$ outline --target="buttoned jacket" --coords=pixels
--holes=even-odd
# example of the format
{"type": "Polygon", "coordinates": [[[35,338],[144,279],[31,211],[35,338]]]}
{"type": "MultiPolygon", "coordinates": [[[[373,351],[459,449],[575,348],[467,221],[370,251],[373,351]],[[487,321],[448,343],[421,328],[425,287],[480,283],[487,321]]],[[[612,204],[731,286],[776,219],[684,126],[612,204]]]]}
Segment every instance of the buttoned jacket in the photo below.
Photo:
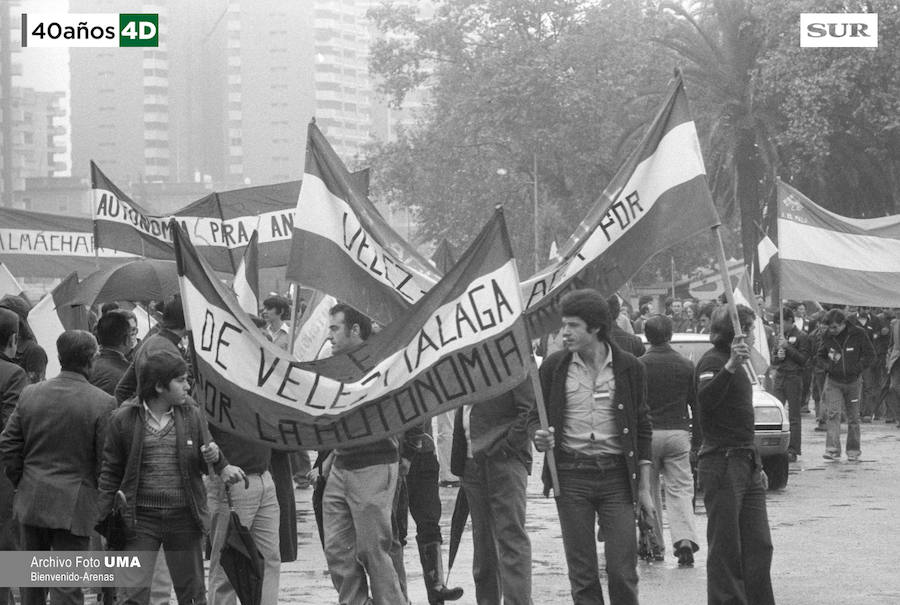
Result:
{"type": "Polygon", "coordinates": [[[88,383],[84,376],[76,372],[62,371],[58,377],[26,387],[22,392],[18,404],[0,438],[0,462],[17,488],[14,504],[15,517],[23,524],[46,528],[65,529],[78,536],[90,536],[98,519],[98,479],[106,422],[115,405],[114,398],[88,383]]]}
{"type": "MultiPolygon", "coordinates": [[[[652,460],[652,429],[647,401],[645,369],[635,356],[622,350],[616,344],[606,341],[612,352],[612,365],[615,383],[613,399],[616,421],[629,473],[633,501],[637,503],[638,491],[638,460],[652,460]]],[[[564,350],[553,354],[543,360],[539,372],[542,391],[547,411],[549,425],[554,428],[555,436],[554,451],[558,453],[565,437],[566,380],[573,353],[564,350]]],[[[550,485],[549,468],[545,459],[542,477],[545,495],[549,495],[550,485]]],[[[540,427],[536,410],[531,413],[529,427],[532,433],[540,427]]]]}

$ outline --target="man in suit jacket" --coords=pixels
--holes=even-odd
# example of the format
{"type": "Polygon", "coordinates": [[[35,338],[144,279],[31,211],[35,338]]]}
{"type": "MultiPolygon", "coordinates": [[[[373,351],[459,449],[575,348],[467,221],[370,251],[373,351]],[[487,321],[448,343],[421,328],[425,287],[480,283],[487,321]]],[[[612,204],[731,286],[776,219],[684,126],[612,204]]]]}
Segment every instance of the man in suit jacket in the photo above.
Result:
{"type": "MultiPolygon", "coordinates": [[[[115,404],[115,399],[87,382],[98,347],[94,336],[85,331],[71,330],[61,334],[56,343],[62,372],[53,379],[26,387],[0,438],[0,464],[17,489],[14,501],[14,513],[22,528],[22,550],[88,550],[91,533],[98,520],[97,491],[106,421],[115,404]]],[[[84,600],[81,588],[53,588],[53,603],[80,605],[84,600]]],[[[43,605],[47,599],[43,588],[25,588],[23,592],[23,605],[43,605]]]]}
{"type": "Polygon", "coordinates": [[[473,574],[476,590],[476,602],[512,605],[531,605],[531,544],[525,529],[526,487],[532,459],[526,424],[535,403],[530,381],[526,380],[514,390],[487,401],[457,409],[451,456],[451,471],[461,478],[461,486],[469,503],[473,532],[473,574]]]}
{"type": "MultiPolygon", "coordinates": [[[[565,295],[560,302],[565,349],[546,358],[540,368],[540,379],[549,422],[549,430],[538,429],[536,413],[530,419],[536,449],[543,452],[554,449],[561,493],[555,494],[574,605],[603,603],[595,536],[598,522],[603,535],[610,602],[620,605],[637,605],[637,542],[635,538],[635,512],[639,503],[650,520],[656,515],[651,493],[652,431],[648,410],[645,370],[636,357],[618,347],[610,338],[611,319],[607,303],[595,290],[575,290],[565,295]]],[[[549,493],[550,477],[545,458],[544,478],[545,494],[549,493]]]]}

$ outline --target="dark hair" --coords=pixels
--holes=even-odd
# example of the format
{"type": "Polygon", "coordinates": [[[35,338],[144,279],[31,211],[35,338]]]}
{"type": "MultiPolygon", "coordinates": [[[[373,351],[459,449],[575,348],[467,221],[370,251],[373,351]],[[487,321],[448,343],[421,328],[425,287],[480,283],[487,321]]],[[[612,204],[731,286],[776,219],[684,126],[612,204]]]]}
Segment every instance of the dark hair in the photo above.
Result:
{"type": "Polygon", "coordinates": [[[19,319],[19,327],[18,329],[20,342],[34,340],[34,334],[27,321],[27,317],[31,308],[30,304],[21,296],[8,294],[0,298],[0,308],[5,308],[12,311],[18,315],[19,319]]]}
{"type": "Polygon", "coordinates": [[[138,370],[138,387],[141,400],[145,401],[155,398],[157,394],[156,388],[158,384],[165,388],[172,380],[187,373],[188,369],[187,364],[181,356],[169,351],[162,351],[150,355],[142,361],[138,370]]]}
{"type": "Polygon", "coordinates": [[[843,323],[846,321],[846,317],[845,313],[841,309],[833,308],[827,312],[822,320],[823,324],[827,326],[829,325],[843,323]]]}
{"type": "Polygon", "coordinates": [[[581,289],[571,291],[563,296],[560,302],[560,314],[564,317],[576,317],[584,321],[589,329],[599,328],[597,334],[598,340],[606,340],[609,334],[611,318],[608,305],[600,293],[592,289],[581,289]]]}
{"type": "MultiPolygon", "coordinates": [[[[717,346],[730,346],[735,337],[734,328],[731,317],[731,313],[732,305],[725,304],[719,307],[714,311],[711,317],[710,328],[710,341],[717,346]]],[[[745,329],[752,323],[756,316],[752,309],[742,304],[737,304],[737,311],[739,322],[742,329],[745,329]]]]}
{"type": "Polygon", "coordinates": [[[98,349],[96,338],[91,333],[84,330],[67,330],[57,338],[56,345],[61,369],[69,371],[80,371],[91,364],[98,349]]]}
{"type": "Polygon", "coordinates": [[[645,294],[646,295],[641,295],[638,300],[638,304],[639,308],[641,308],[649,303],[653,301],[653,297],[654,296],[645,294]]]}
{"type": "Polygon", "coordinates": [[[701,306],[698,311],[697,315],[698,319],[702,316],[706,316],[706,317],[711,319],[712,315],[714,311],[717,307],[715,303],[711,302],[701,306]]]}
{"type": "Polygon", "coordinates": [[[120,309],[119,303],[115,302],[108,302],[101,305],[100,311],[101,316],[106,314],[111,311],[120,309]]]}
{"type": "Polygon", "coordinates": [[[266,298],[263,302],[263,308],[270,309],[275,309],[279,314],[282,320],[287,320],[290,316],[290,302],[283,296],[276,295],[266,298]]]}
{"type": "Polygon", "coordinates": [[[180,330],[186,328],[182,301],[180,295],[175,295],[172,300],[168,301],[165,305],[162,312],[162,327],[173,330],[180,330]]]}
{"type": "Polygon", "coordinates": [[[0,349],[5,349],[9,344],[13,334],[18,334],[19,324],[19,317],[14,311],[4,308],[0,308],[0,349]]]}
{"type": "Polygon", "coordinates": [[[652,345],[658,345],[671,341],[673,330],[673,322],[668,316],[662,315],[654,315],[647,319],[644,324],[644,332],[648,342],[652,345]]]}
{"type": "Polygon", "coordinates": [[[126,344],[130,333],[131,327],[128,316],[119,309],[114,309],[101,316],[97,323],[95,330],[96,336],[100,345],[109,347],[122,345],[126,344]]]}
{"type": "Polygon", "coordinates": [[[359,325],[361,339],[365,341],[372,335],[372,323],[369,318],[354,308],[344,303],[338,303],[329,310],[329,314],[334,315],[338,313],[343,313],[345,326],[349,329],[355,324],[359,325]]]}
{"type": "Polygon", "coordinates": [[[620,314],[621,308],[621,304],[618,295],[615,294],[607,298],[607,304],[609,308],[609,313],[611,318],[616,318],[620,314]]]}
{"type": "Polygon", "coordinates": [[[782,319],[785,321],[794,321],[795,317],[794,312],[789,306],[783,306],[782,309],[782,319]]]}

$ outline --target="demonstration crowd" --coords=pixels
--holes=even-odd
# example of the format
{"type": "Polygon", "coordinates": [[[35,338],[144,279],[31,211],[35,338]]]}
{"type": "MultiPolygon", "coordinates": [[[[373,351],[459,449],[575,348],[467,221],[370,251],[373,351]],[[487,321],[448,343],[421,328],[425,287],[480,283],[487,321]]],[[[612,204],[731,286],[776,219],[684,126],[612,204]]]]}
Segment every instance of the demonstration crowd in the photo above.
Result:
{"type": "MultiPolygon", "coordinates": [[[[431,423],[394,438],[319,454],[310,470],[305,452],[288,457],[259,443],[209,426],[204,412],[190,397],[192,378],[183,311],[178,297],[159,307],[159,325],[138,344],[135,314],[112,303],[101,308],[92,331],[64,331],[52,353],[40,349],[27,323],[28,303],[12,295],[0,300],[0,483],[0,549],[163,551],[140,585],[115,589],[118,603],[167,602],[173,587],[179,603],[235,604],[238,595],[221,557],[232,509],[250,531],[263,560],[260,605],[278,604],[280,563],[295,559],[297,544],[293,481],[312,483],[324,556],[341,605],[400,605],[408,602],[403,550],[411,513],[429,604],[459,600],[464,592],[443,582],[440,486],[458,481],[468,503],[472,522],[474,597],[478,604],[531,604],[531,546],[526,527],[526,487],[534,449],[547,453],[542,474],[545,494],[554,489],[573,602],[579,605],[603,603],[597,541],[602,542],[608,595],[614,605],[638,604],[638,558],[664,559],[662,483],[672,551],[680,566],[690,567],[701,544],[693,521],[694,474],[702,491],[707,515],[707,602],[774,604],[770,573],[772,550],[760,457],[755,447],[751,379],[743,369],[752,352],[755,322],[766,322],[770,388],[789,408],[792,460],[801,454],[800,421],[810,399],[815,401],[817,424],[827,431],[826,459],[840,458],[842,414],[847,419],[846,454],[851,461],[860,455],[860,422],[900,420],[900,322],[888,311],[832,309],[807,315],[804,304],[788,306],[770,318],[762,307],[668,300],[662,313],[644,299],[634,320],[616,295],[607,299],[594,290],[574,290],[561,299],[562,328],[539,342],[539,380],[547,415],[543,429],[530,379],[509,392],[438,419],[439,432],[448,431],[449,457],[432,436],[431,423]],[[710,349],[695,364],[670,347],[673,332],[709,333],[710,349]],[[59,355],[60,375],[44,377],[48,354],[59,355]],[[209,578],[204,578],[204,555],[210,559],[209,578]]],[[[373,322],[348,305],[331,308],[329,327],[332,354],[350,353],[373,334],[373,322]]],[[[270,340],[287,349],[290,303],[274,295],[264,301],[259,325],[270,340]]],[[[84,603],[82,587],[50,589],[53,604],[84,603]]],[[[23,605],[44,604],[47,589],[23,588],[23,605]]],[[[14,601],[12,589],[0,589],[0,605],[14,601]]]]}

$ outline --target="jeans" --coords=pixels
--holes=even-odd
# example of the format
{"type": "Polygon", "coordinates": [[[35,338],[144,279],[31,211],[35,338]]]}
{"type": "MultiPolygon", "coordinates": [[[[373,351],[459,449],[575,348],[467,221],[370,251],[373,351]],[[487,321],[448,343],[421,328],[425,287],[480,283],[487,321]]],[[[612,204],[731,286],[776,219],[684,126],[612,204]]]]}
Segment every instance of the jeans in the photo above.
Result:
{"type": "MultiPolygon", "coordinates": [[[[128,534],[124,551],[157,551],[162,547],[172,580],[179,605],[206,605],[206,596],[202,546],[202,531],[188,508],[175,510],[149,509],[138,507],[136,513],[134,529],[128,534]]],[[[150,589],[152,569],[136,569],[135,573],[141,574],[141,582],[135,588],[118,588],[117,602],[121,604],[148,605],[150,598],[150,589]]]]}
{"type": "Polygon", "coordinates": [[[860,455],[860,411],[861,379],[850,382],[840,382],[827,377],[823,389],[822,399],[824,403],[826,416],[826,452],[839,456],[841,452],[841,420],[842,406],[846,411],[848,427],[846,449],[847,455],[860,455]]]}
{"type": "Polygon", "coordinates": [[[605,556],[610,602],[614,605],[638,605],[637,547],[635,510],[627,467],[622,459],[616,465],[605,468],[559,468],[560,495],[556,500],[574,605],[599,605],[604,603],[599,574],[595,522],[599,522],[605,543],[605,556]]]}
{"type": "Polygon", "coordinates": [[[862,384],[860,404],[860,416],[871,417],[875,415],[878,402],[879,389],[881,384],[880,373],[877,367],[871,366],[863,370],[860,377],[862,384]]]}
{"type": "Polygon", "coordinates": [[[323,509],[326,559],[333,582],[338,592],[340,605],[366,605],[369,601],[368,593],[370,582],[375,605],[398,605],[406,602],[398,575],[391,555],[394,541],[392,515],[399,475],[398,463],[379,464],[357,469],[347,469],[333,466],[327,481],[323,497],[323,509]]]}
{"type": "MultiPolygon", "coordinates": [[[[242,481],[232,485],[229,489],[234,509],[238,514],[242,525],[250,529],[255,545],[262,555],[264,563],[264,572],[260,605],[277,605],[278,599],[281,558],[279,544],[279,533],[280,511],[271,474],[267,471],[261,474],[247,474],[249,488],[242,481]]],[[[212,605],[236,605],[236,594],[219,561],[229,525],[230,513],[224,484],[218,476],[210,476],[207,483],[208,505],[211,516],[210,538],[211,544],[208,601],[212,605]]]]}
{"type": "Polygon", "coordinates": [[[416,540],[419,545],[442,542],[440,526],[441,510],[441,502],[438,490],[438,459],[432,450],[414,455],[401,494],[397,511],[397,518],[400,542],[405,546],[408,529],[408,517],[411,513],[416,525],[416,540]]]}
{"type": "Polygon", "coordinates": [[[492,458],[467,459],[461,484],[469,504],[472,522],[473,548],[473,578],[476,586],[476,605],[528,605],[532,604],[531,543],[525,528],[526,518],[526,489],[528,474],[526,466],[514,457],[499,455],[492,458]]]}
{"type": "Polygon", "coordinates": [[[788,405],[788,414],[790,426],[790,436],[789,449],[797,455],[801,455],[801,415],[803,384],[802,374],[778,371],[774,381],[774,395],[784,404],[788,405]]]}
{"type": "MultiPolygon", "coordinates": [[[[21,525],[21,549],[32,551],[47,551],[51,550],[70,551],[88,551],[90,544],[90,538],[86,536],[77,536],[65,529],[48,528],[30,525],[21,525]]],[[[49,589],[51,605],[84,605],[84,595],[81,587],[60,587],[49,589]]],[[[46,601],[47,589],[42,587],[21,589],[22,605],[44,605],[46,601]]]]}
{"type": "Polygon", "coordinates": [[[754,450],[742,449],[727,454],[721,450],[702,456],[699,461],[698,474],[708,518],[707,527],[708,554],[707,565],[708,605],[775,605],[770,574],[773,549],[766,509],[766,495],[761,476],[761,466],[754,450]]]}
{"type": "Polygon", "coordinates": [[[656,517],[652,520],[653,528],[660,546],[664,548],[664,542],[662,528],[662,514],[663,508],[660,490],[660,473],[664,479],[666,494],[666,504],[671,540],[673,547],[684,539],[690,541],[692,550],[696,550],[697,538],[693,507],[694,488],[690,462],[690,432],[686,430],[669,430],[662,429],[653,431],[652,446],[652,461],[653,465],[650,477],[651,488],[657,513],[656,517]]]}
{"type": "Polygon", "coordinates": [[[816,418],[818,423],[823,424],[826,422],[826,417],[824,403],[822,398],[822,394],[824,387],[825,377],[825,373],[822,371],[813,370],[812,394],[816,410],[816,418]]]}

